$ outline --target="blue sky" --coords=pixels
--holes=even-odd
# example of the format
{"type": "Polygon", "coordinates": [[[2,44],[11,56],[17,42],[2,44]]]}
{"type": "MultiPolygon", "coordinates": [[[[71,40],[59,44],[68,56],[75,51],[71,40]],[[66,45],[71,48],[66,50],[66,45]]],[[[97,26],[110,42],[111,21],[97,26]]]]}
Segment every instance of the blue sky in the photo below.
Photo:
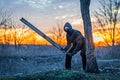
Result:
{"type": "MultiPolygon", "coordinates": [[[[22,17],[26,18],[28,20],[33,24],[38,27],[44,29],[46,29],[46,27],[49,27],[54,25],[58,22],[63,20],[66,21],[70,21],[74,19],[80,19],[80,3],[79,1],[81,0],[0,0],[0,7],[6,9],[10,10],[13,14],[13,15],[19,19],[22,17]]],[[[94,10],[95,7],[96,9],[98,5],[97,1],[99,0],[91,0],[91,7],[90,5],[91,10],[94,10]]]]}

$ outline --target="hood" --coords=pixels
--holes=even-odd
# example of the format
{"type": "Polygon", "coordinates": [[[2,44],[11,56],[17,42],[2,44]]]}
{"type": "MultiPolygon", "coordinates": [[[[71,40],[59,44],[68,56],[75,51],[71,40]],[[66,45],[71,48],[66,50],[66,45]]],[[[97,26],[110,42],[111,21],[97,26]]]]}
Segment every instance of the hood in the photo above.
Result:
{"type": "Polygon", "coordinates": [[[67,32],[72,30],[72,27],[70,23],[68,22],[66,22],[64,26],[64,31],[67,32]]]}

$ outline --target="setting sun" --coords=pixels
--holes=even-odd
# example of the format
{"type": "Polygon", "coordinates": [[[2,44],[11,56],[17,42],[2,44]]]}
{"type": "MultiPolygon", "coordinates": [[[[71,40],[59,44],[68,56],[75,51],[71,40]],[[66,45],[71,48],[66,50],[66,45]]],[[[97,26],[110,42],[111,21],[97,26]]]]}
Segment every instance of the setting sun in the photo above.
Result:
{"type": "Polygon", "coordinates": [[[101,46],[101,42],[102,42],[102,46],[104,41],[104,40],[101,35],[100,33],[96,32],[94,32],[93,35],[94,45],[97,46],[101,46]]]}

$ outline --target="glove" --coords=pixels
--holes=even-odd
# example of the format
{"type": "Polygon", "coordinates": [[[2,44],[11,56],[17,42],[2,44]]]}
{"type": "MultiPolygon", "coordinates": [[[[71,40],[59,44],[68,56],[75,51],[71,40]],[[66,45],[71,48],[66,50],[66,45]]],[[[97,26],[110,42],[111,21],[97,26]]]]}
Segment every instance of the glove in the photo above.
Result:
{"type": "Polygon", "coordinates": [[[66,52],[64,48],[61,48],[61,50],[63,53],[67,53],[66,52]]]}

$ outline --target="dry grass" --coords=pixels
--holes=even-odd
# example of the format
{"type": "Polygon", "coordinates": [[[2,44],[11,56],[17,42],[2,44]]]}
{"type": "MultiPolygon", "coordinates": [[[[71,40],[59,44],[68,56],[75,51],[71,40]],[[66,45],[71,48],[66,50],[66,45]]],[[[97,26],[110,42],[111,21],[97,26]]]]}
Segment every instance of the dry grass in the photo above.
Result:
{"type": "MultiPolygon", "coordinates": [[[[52,46],[31,45],[22,45],[16,48],[12,45],[6,46],[1,45],[0,48],[0,75],[18,75],[30,73],[37,72],[43,72],[53,70],[60,70],[64,69],[65,54],[63,53],[59,50],[52,46]]],[[[110,66],[120,67],[120,63],[117,62],[119,61],[114,61],[110,62],[108,59],[113,59],[120,58],[119,49],[120,51],[120,46],[117,46],[112,49],[108,47],[102,47],[96,48],[95,52],[98,62],[99,67],[110,66]],[[115,50],[112,52],[111,54],[111,50],[115,50]],[[106,61],[107,58],[108,61],[106,61]],[[114,54],[114,58],[113,56],[114,54]]],[[[72,70],[81,70],[81,59],[80,54],[75,54],[77,55],[73,56],[72,63],[72,70]]]]}

